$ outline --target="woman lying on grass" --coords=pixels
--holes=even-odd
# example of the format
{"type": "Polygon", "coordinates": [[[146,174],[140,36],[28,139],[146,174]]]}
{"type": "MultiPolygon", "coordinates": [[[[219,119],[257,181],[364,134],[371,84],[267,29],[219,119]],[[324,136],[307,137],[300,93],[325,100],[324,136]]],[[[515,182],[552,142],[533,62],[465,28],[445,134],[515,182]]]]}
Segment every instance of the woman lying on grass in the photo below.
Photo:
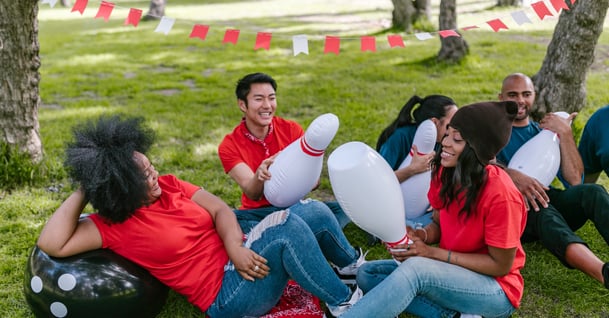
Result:
{"type": "Polygon", "coordinates": [[[263,315],[276,304],[290,278],[325,302],[330,309],[338,310],[348,305],[340,305],[360,296],[340,281],[322,254],[314,235],[302,220],[287,210],[278,211],[268,216],[252,229],[246,240],[231,208],[220,199],[202,188],[181,180],[172,175],[160,175],[145,154],[153,142],[153,132],[144,127],[142,118],[101,117],[97,122],[89,122],[75,130],[75,141],[68,145],[66,165],[71,176],[80,186],[53,214],[41,232],[38,242],[39,248],[51,256],[64,257],[100,248],[107,248],[145,268],[160,281],[186,297],[193,304],[212,317],[238,317],[263,315]],[[83,219],[78,218],[89,201],[97,212],[83,219]]]}

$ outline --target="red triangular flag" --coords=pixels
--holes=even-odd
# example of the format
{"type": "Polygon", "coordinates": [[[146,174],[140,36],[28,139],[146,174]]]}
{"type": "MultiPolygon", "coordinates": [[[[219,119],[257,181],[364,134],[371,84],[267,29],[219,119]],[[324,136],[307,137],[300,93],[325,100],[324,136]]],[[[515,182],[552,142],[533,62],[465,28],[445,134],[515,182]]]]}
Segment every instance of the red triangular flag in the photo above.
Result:
{"type": "Polygon", "coordinates": [[[545,4],[544,1],[539,1],[532,4],[531,5],[531,6],[537,14],[540,19],[541,20],[542,20],[547,16],[553,16],[549,9],[545,4]]]}
{"type": "Polygon", "coordinates": [[[493,32],[497,32],[502,29],[508,29],[508,27],[499,19],[493,19],[495,20],[487,21],[487,24],[495,31],[493,32]]]}
{"type": "Polygon", "coordinates": [[[476,25],[472,25],[472,26],[463,27],[462,30],[467,31],[473,29],[477,29],[480,27],[476,25]]]}
{"type": "Polygon", "coordinates": [[[439,35],[443,38],[455,36],[456,37],[460,37],[460,33],[459,35],[455,30],[441,30],[440,32],[439,30],[439,35]]]}
{"type": "Polygon", "coordinates": [[[329,53],[333,53],[336,55],[340,54],[339,53],[340,47],[340,39],[339,37],[331,36],[326,36],[324,50],[324,54],[329,53]]]}
{"type": "Polygon", "coordinates": [[[263,32],[258,32],[256,38],[255,47],[254,45],[254,50],[256,50],[260,48],[264,48],[265,50],[269,50],[271,41],[272,35],[271,33],[263,32]]]}
{"type": "Polygon", "coordinates": [[[206,37],[210,26],[206,25],[195,24],[193,27],[193,28],[189,37],[192,38],[197,37],[201,39],[201,40],[205,40],[206,37]]]}
{"type": "Polygon", "coordinates": [[[128,15],[125,21],[124,25],[127,25],[132,24],[135,28],[138,25],[142,15],[142,10],[133,8],[130,8],[129,14],[128,15]]]}
{"type": "Polygon", "coordinates": [[[374,52],[376,51],[376,46],[375,37],[371,36],[361,36],[361,52],[368,51],[368,50],[374,52]]]}
{"type": "Polygon", "coordinates": [[[71,12],[78,11],[79,11],[81,15],[82,15],[87,5],[88,1],[89,0],[76,0],[76,1],[71,11],[71,12]]]}
{"type": "Polygon", "coordinates": [[[239,36],[240,31],[236,29],[227,29],[225,33],[224,38],[222,43],[231,43],[236,44],[239,36]]]}
{"type": "Polygon", "coordinates": [[[550,0],[556,12],[560,12],[561,9],[568,10],[569,10],[569,8],[565,0],[550,0]]]}
{"type": "Polygon", "coordinates": [[[95,17],[96,18],[103,17],[106,22],[108,21],[112,11],[114,7],[114,3],[109,2],[105,1],[102,1],[95,17]]]}
{"type": "Polygon", "coordinates": [[[388,38],[388,42],[391,48],[396,47],[403,47],[405,46],[403,40],[403,38],[399,35],[388,35],[387,38],[388,38]]]}

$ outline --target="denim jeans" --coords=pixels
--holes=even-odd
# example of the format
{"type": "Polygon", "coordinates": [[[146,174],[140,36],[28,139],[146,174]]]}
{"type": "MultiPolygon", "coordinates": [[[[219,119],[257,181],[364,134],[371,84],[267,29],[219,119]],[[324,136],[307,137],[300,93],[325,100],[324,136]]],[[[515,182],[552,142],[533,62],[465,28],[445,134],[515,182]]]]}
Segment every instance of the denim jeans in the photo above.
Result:
{"type": "Polygon", "coordinates": [[[243,279],[230,262],[226,266],[221,288],[214,301],[207,311],[208,315],[213,318],[223,318],[253,316],[263,315],[276,305],[281,296],[289,278],[293,279],[305,289],[318,297],[327,304],[337,305],[346,300],[350,295],[350,289],[340,281],[323,256],[314,236],[302,219],[288,211],[279,211],[270,215],[252,229],[245,245],[266,259],[270,268],[269,275],[262,279],[258,279],[252,282],[243,279]]]}
{"type": "Polygon", "coordinates": [[[343,228],[348,224],[352,221],[351,220],[345,213],[342,208],[337,201],[324,201],[324,205],[325,203],[330,209],[336,218],[341,228],[343,228]]]}
{"type": "Polygon", "coordinates": [[[393,260],[383,260],[367,262],[359,268],[357,279],[358,285],[366,294],[345,314],[340,318],[357,317],[395,317],[405,311],[414,315],[427,318],[440,317],[453,317],[457,312],[481,315],[486,318],[510,316],[515,309],[509,301],[503,290],[493,277],[477,273],[456,265],[421,257],[412,257],[399,264],[393,260]]]}
{"type": "MultiPolygon", "coordinates": [[[[309,199],[305,199],[289,207],[290,213],[301,218],[308,226],[314,234],[325,257],[331,262],[339,267],[343,267],[351,264],[357,260],[358,256],[357,252],[351,245],[345,236],[337,220],[340,216],[335,215],[328,205],[320,201],[309,199]]],[[[243,210],[234,210],[243,232],[247,234],[261,220],[268,215],[282,209],[272,206],[257,209],[243,210]]],[[[346,217],[341,208],[340,212],[346,217]]]]}
{"type": "Polygon", "coordinates": [[[595,184],[580,184],[563,190],[551,188],[547,193],[550,200],[548,208],[540,208],[540,211],[528,210],[527,223],[521,241],[526,242],[538,240],[567,267],[572,268],[564,259],[568,244],[577,243],[588,245],[574,232],[582,227],[588,220],[592,222],[607,244],[609,244],[609,194],[602,186],[595,184]]]}
{"type": "Polygon", "coordinates": [[[417,224],[424,227],[425,226],[432,222],[432,214],[434,214],[430,211],[423,214],[415,218],[407,219],[406,220],[406,225],[411,227],[414,228],[417,224]]]}

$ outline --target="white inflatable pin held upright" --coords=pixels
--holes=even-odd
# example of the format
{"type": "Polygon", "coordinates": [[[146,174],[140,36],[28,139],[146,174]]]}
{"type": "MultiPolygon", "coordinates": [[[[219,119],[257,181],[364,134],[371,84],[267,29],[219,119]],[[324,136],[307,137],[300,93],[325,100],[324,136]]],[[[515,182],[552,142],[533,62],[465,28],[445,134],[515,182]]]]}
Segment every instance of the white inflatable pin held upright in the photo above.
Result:
{"type": "MultiPolygon", "coordinates": [[[[404,203],[405,215],[408,220],[423,215],[426,211],[429,205],[427,194],[429,190],[431,179],[431,169],[412,176],[400,184],[401,190],[403,195],[404,203]]],[[[437,129],[433,121],[428,119],[420,123],[415,133],[412,145],[416,145],[418,154],[423,155],[431,153],[434,149],[437,138],[437,129]]],[[[413,150],[411,147],[410,153],[401,164],[398,169],[404,168],[412,162],[413,150]]]]}
{"type": "MultiPolygon", "coordinates": [[[[560,153],[559,138],[557,134],[547,129],[544,129],[521,146],[512,157],[507,167],[518,170],[527,175],[536,179],[541,183],[546,186],[550,185],[559,170],[561,160],[560,153]]],[[[565,112],[556,112],[555,114],[564,118],[568,118],[569,114],[565,112]]]]}
{"type": "Polygon", "coordinates": [[[367,232],[374,235],[384,241],[390,247],[400,244],[413,243],[407,236],[403,200],[399,183],[392,169],[382,156],[369,146],[361,142],[354,141],[343,144],[334,150],[330,155],[327,162],[329,178],[335,197],[342,208],[355,224],[367,232]]]}
{"type": "Polygon", "coordinates": [[[271,204],[278,207],[288,207],[296,203],[311,191],[320,178],[325,150],[333,139],[339,127],[339,121],[337,115],[327,113],[316,117],[306,130],[303,136],[293,142],[280,152],[269,167],[271,178],[264,183],[264,195],[271,204]]]}

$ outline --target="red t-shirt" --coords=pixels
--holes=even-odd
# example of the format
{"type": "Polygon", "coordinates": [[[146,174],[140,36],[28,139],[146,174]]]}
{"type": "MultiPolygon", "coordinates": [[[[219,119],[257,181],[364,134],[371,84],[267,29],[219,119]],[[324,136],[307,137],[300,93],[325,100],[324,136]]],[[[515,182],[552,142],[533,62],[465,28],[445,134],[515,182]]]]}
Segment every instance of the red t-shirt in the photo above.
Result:
{"type": "Polygon", "coordinates": [[[480,194],[475,214],[465,219],[458,214],[463,205],[459,202],[454,201],[444,208],[439,194],[441,186],[439,177],[432,180],[428,196],[431,206],[440,211],[440,219],[441,237],[439,247],[456,252],[488,254],[488,246],[507,249],[516,247],[517,249],[514,261],[510,272],[506,275],[496,279],[514,307],[518,308],[523,294],[524,282],[520,269],[525,265],[525,253],[521,244],[520,239],[526,224],[526,214],[525,205],[521,194],[505,171],[499,167],[487,164],[486,169],[488,177],[486,184],[480,194]]]}
{"type": "Polygon", "coordinates": [[[229,260],[222,241],[215,228],[211,215],[203,208],[190,199],[200,188],[187,182],[179,180],[173,175],[159,176],[158,183],[162,190],[160,198],[149,206],[140,208],[128,219],[123,223],[107,224],[97,213],[90,216],[96,225],[102,237],[102,247],[107,248],[143,267],[163,283],[184,296],[204,312],[211,305],[221,287],[224,270],[224,266],[229,260]]]}
{"type": "MultiPolygon", "coordinates": [[[[254,140],[247,136],[249,132],[243,120],[231,133],[226,135],[219,146],[218,153],[226,174],[239,163],[244,163],[254,171],[256,170],[263,160],[277,153],[285,148],[304,134],[302,127],[296,122],[277,117],[273,117],[272,124],[272,131],[262,140],[258,139],[254,140]]],[[[252,209],[269,206],[271,205],[264,196],[259,200],[252,200],[242,193],[241,202],[241,209],[252,209]]]]}

